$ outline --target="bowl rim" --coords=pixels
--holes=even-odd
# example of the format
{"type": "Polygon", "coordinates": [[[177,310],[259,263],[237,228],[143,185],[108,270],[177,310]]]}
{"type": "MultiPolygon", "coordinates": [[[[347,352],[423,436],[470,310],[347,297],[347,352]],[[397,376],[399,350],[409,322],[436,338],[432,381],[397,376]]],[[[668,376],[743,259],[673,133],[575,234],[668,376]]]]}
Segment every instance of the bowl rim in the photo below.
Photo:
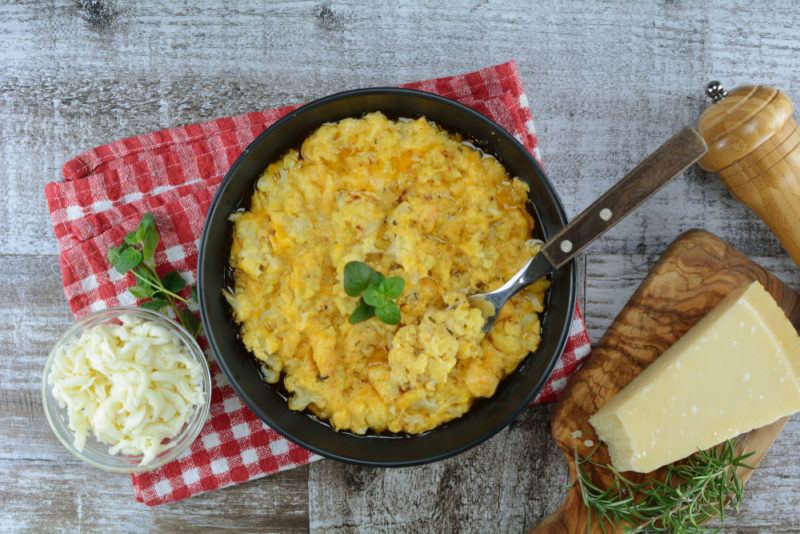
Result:
{"type": "MultiPolygon", "coordinates": [[[[52,346],[45,363],[42,374],[41,394],[43,409],[51,430],[58,440],[72,455],[90,466],[107,472],[133,474],[154,470],[174,460],[190,448],[199,436],[209,418],[213,384],[208,361],[202,349],[195,338],[182,326],[170,317],[155,311],[133,306],[114,306],[95,311],[74,321],[70,325],[52,346]],[[163,323],[175,330],[182,344],[186,346],[193,358],[199,362],[203,370],[203,387],[205,391],[203,404],[195,407],[192,417],[184,424],[184,429],[171,440],[186,440],[180,445],[166,450],[161,458],[156,457],[151,463],[143,466],[133,463],[128,466],[113,466],[90,458],[80,451],[56,429],[53,410],[63,410],[59,405],[48,402],[48,394],[52,389],[47,379],[58,349],[71,339],[79,331],[86,328],[87,324],[98,318],[113,319],[124,315],[131,315],[163,323]]],[[[143,455],[129,455],[121,453],[113,456],[135,460],[143,455]]],[[[95,439],[90,431],[89,438],[95,439]]],[[[111,446],[101,443],[106,448],[111,446]]]]}
{"type": "MultiPolygon", "coordinates": [[[[229,366],[214,336],[211,322],[206,311],[208,304],[204,289],[204,262],[209,235],[212,230],[210,222],[218,209],[225,189],[254,146],[277,130],[295,119],[297,115],[345,98],[386,94],[392,95],[421,97],[452,107],[497,131],[521,153],[531,167],[551,199],[562,226],[566,224],[568,218],[562,202],[552,183],[536,159],[520,141],[501,126],[484,115],[458,102],[434,93],[414,89],[378,86],[337,92],[309,102],[295,109],[276,121],[257,136],[236,159],[226,173],[216,191],[207,213],[198,251],[197,284],[201,318],[208,342],[219,366],[233,389],[248,408],[265,424],[290,441],[324,457],[351,464],[378,467],[402,467],[420,465],[440,461],[460,454],[486,441],[508,426],[527,408],[549,379],[567,344],[572,323],[577,296],[577,276],[574,258],[559,270],[569,269],[568,309],[572,311],[560,327],[557,346],[540,378],[525,396],[523,401],[506,416],[497,421],[481,435],[458,446],[439,453],[409,460],[379,460],[363,459],[329,451],[294,435],[275,422],[268,412],[249,396],[238,382],[234,372],[229,366]]],[[[449,422],[422,434],[436,431],[449,422]]],[[[530,202],[536,212],[536,202],[530,198],[530,202]]],[[[368,439],[374,436],[350,434],[368,439]]],[[[520,362],[517,368],[525,363],[530,354],[520,362]]],[[[485,401],[491,402],[497,393],[485,401]]],[[[404,436],[389,436],[400,440],[404,436]]],[[[272,162],[264,162],[264,168],[272,162]]],[[[338,432],[330,426],[330,432],[338,432]]]]}

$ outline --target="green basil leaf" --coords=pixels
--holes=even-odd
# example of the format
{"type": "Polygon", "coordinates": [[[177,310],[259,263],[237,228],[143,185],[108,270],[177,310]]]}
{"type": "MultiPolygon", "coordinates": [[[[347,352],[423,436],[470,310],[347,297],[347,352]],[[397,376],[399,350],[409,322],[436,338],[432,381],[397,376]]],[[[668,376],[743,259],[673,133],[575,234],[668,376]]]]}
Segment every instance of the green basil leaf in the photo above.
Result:
{"type": "Polygon", "coordinates": [[[404,279],[398,276],[395,276],[384,279],[379,285],[379,291],[383,293],[388,299],[396,299],[402,294],[405,284],[404,279]]]}
{"type": "Polygon", "coordinates": [[[371,284],[377,273],[368,265],[362,262],[356,261],[351,261],[346,264],[344,270],[344,288],[346,293],[352,297],[356,297],[362,294],[371,284]]]}
{"type": "Polygon", "coordinates": [[[161,278],[163,286],[169,291],[176,294],[186,287],[186,282],[182,276],[176,271],[172,271],[161,278]]]}
{"type": "Polygon", "coordinates": [[[147,309],[155,311],[159,311],[169,304],[167,300],[158,298],[155,298],[141,304],[141,307],[147,309]]]}
{"type": "Polygon", "coordinates": [[[116,262],[114,264],[115,269],[122,274],[125,274],[142,263],[142,253],[135,249],[127,247],[120,252],[116,262]]]}
{"type": "Polygon", "coordinates": [[[353,311],[349,317],[349,323],[355,324],[369,319],[375,315],[375,309],[371,306],[365,303],[362,297],[359,301],[357,308],[353,311]]]}
{"type": "Polygon", "coordinates": [[[394,325],[399,323],[401,319],[401,313],[399,308],[396,303],[392,301],[389,301],[381,307],[376,308],[375,313],[379,320],[387,324],[394,325]]]}
{"type": "Polygon", "coordinates": [[[197,320],[195,316],[190,310],[186,309],[182,309],[179,313],[179,317],[182,324],[187,330],[191,335],[196,336],[200,331],[200,324],[197,320]]]}
{"type": "Polygon", "coordinates": [[[364,301],[368,304],[377,308],[381,307],[391,301],[379,290],[379,286],[370,286],[364,291],[363,296],[364,301]]]}
{"type": "Polygon", "coordinates": [[[199,303],[199,299],[198,295],[197,288],[198,287],[194,286],[191,291],[191,299],[195,302],[199,303]]]}
{"type": "Polygon", "coordinates": [[[143,245],[142,248],[142,252],[145,264],[152,268],[154,267],[154,254],[160,239],[158,232],[154,227],[148,227],[142,241],[143,245]]]}

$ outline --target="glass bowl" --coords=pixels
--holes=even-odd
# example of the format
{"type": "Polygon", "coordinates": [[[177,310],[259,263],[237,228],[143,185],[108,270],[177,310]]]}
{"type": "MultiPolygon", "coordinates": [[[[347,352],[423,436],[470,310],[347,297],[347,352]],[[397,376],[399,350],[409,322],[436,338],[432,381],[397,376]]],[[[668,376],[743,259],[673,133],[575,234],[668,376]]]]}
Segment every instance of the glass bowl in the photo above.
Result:
{"type": "Polygon", "coordinates": [[[211,397],[211,380],[209,366],[204,354],[194,338],[181,326],[166,316],[146,309],[131,307],[115,307],[96,312],[74,323],[61,337],[50,352],[45,365],[42,383],[42,395],[44,408],[47,419],[54,433],[59,440],[73,455],[92,466],[106,471],[122,473],[137,473],[151,470],[166,464],[186,451],[198,436],[209,414],[211,397]],[[75,447],[66,408],[62,408],[52,394],[52,389],[47,379],[56,354],[60,348],[73,342],[81,335],[84,330],[99,324],[117,321],[122,314],[154,322],[174,333],[187,349],[189,353],[203,368],[202,386],[204,402],[195,406],[191,416],[178,435],[168,441],[174,445],[158,454],[148,465],[140,466],[141,455],[133,456],[120,453],[115,455],[108,453],[110,445],[97,441],[91,431],[81,452],[75,447]]]}

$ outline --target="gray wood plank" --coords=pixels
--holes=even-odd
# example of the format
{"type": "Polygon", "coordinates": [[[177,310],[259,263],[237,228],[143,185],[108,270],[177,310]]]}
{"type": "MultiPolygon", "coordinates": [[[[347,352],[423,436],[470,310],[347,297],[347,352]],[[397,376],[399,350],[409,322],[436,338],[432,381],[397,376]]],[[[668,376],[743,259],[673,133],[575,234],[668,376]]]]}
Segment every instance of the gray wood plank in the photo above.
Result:
{"type": "Polygon", "coordinates": [[[0,497],[0,529],[4,532],[127,532],[131,533],[160,532],[234,531],[239,532],[304,532],[308,531],[306,498],[307,469],[303,468],[274,475],[267,480],[255,481],[221,491],[203,494],[184,502],[151,508],[133,501],[129,478],[125,475],[111,474],[88,468],[81,463],[28,461],[22,464],[2,459],[0,463],[0,479],[4,482],[0,497]]]}
{"type": "Polygon", "coordinates": [[[312,465],[309,483],[309,510],[311,530],[317,532],[520,532],[536,524],[555,509],[563,494],[567,477],[566,464],[550,438],[549,425],[550,408],[543,406],[530,409],[506,430],[482,445],[455,458],[429,465],[407,468],[385,469],[358,467],[327,461],[312,465]]]}
{"type": "Polygon", "coordinates": [[[52,345],[73,320],[64,299],[58,267],[58,257],[50,255],[0,255],[0,272],[4,282],[0,286],[0,391],[37,392],[41,384],[41,375],[45,359],[52,345]]]}
{"type": "MultiPolygon", "coordinates": [[[[720,78],[728,87],[757,80],[781,86],[798,102],[800,91],[798,5],[793,2],[728,3],[722,2],[610,3],[511,0],[364,4],[356,1],[247,2],[160,4],[100,0],[0,4],[0,268],[0,467],[0,503],[12,502],[14,513],[0,516],[0,530],[38,530],[63,517],[64,530],[106,530],[134,523],[151,530],[176,530],[178,526],[300,528],[305,524],[305,470],[248,484],[167,508],[147,509],[134,504],[126,480],[97,473],[71,462],[44,425],[38,398],[40,365],[50,345],[70,321],[58,281],[55,245],[42,193],[45,181],[56,179],[66,158],[102,142],[157,128],[305,100],[349,88],[390,84],[459,72],[516,57],[533,109],[547,168],[571,215],[576,213],[679,127],[693,123],[704,106],[702,88],[710,78],[720,78]],[[55,506],[37,499],[40,487],[70,494],[87,483],[92,488],[55,506]]],[[[411,530],[433,520],[440,530],[518,529],[532,524],[557,504],[566,476],[549,443],[545,409],[528,412],[517,426],[468,454],[433,466],[383,472],[322,462],[309,469],[311,525],[315,530],[411,530]]],[[[765,226],[729,195],[716,177],[695,169],[678,179],[593,247],[584,260],[583,292],[590,332],[596,340],[667,244],[686,228],[704,227],[756,256],[796,288],[800,285],[796,269],[765,226]]],[[[799,465],[791,445],[799,438],[797,419],[790,423],[748,488],[748,499],[733,532],[787,530],[800,523],[797,472],[785,467],[799,465]]]]}

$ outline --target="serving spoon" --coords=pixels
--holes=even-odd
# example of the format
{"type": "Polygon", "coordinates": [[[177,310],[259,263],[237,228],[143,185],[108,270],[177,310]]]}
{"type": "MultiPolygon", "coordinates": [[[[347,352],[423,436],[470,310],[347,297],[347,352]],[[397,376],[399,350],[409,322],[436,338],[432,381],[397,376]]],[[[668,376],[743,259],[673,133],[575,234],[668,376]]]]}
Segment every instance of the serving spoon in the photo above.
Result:
{"type": "Polygon", "coordinates": [[[535,281],[559,269],[670,181],[703,156],[708,148],[702,136],[692,128],[686,127],[667,141],[545,243],[537,254],[527,261],[513,277],[496,290],[486,293],[470,295],[469,299],[472,304],[482,310],[486,319],[483,329],[485,334],[490,331],[503,305],[514,295],[535,281]]]}

